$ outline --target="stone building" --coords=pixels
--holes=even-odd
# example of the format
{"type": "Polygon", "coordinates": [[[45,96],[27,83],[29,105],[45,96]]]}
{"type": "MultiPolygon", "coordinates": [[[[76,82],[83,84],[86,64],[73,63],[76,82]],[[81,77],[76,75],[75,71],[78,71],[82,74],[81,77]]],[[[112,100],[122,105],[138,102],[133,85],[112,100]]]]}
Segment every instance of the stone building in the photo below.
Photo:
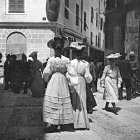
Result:
{"type": "Polygon", "coordinates": [[[5,54],[19,54],[24,53],[28,56],[32,51],[38,51],[38,57],[43,63],[46,59],[54,54],[53,50],[47,47],[47,42],[55,36],[64,34],[67,38],[69,36],[79,41],[83,41],[83,38],[87,38],[89,46],[95,50],[101,51],[104,50],[104,29],[103,31],[105,19],[104,15],[105,5],[105,0],[46,0],[1,0],[0,3],[0,51],[5,57],[5,54]]]}

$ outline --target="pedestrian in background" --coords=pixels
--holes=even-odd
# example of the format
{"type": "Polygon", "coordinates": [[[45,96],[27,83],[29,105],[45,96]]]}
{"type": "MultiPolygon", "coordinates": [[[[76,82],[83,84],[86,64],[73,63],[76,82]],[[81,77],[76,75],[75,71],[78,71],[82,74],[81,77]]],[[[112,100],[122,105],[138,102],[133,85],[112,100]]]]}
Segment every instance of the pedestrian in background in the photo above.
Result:
{"type": "Polygon", "coordinates": [[[19,94],[20,93],[21,83],[21,73],[20,69],[21,71],[20,66],[20,62],[15,59],[17,58],[16,55],[12,54],[14,55],[11,55],[10,71],[10,73],[11,87],[13,92],[19,94]]]}
{"type": "Polygon", "coordinates": [[[87,64],[88,66],[89,64],[89,69],[90,73],[92,76],[92,81],[90,83],[86,83],[86,91],[87,95],[86,93],[87,97],[86,103],[87,107],[87,112],[90,114],[92,114],[93,110],[94,107],[97,106],[96,100],[95,99],[93,93],[96,92],[95,82],[96,78],[95,66],[93,62],[92,62],[90,57],[87,56],[85,60],[87,60],[87,62],[85,61],[87,64]]]}
{"type": "Polygon", "coordinates": [[[131,79],[132,87],[132,93],[133,95],[138,92],[137,89],[138,91],[137,87],[138,81],[138,77],[139,63],[134,52],[135,51],[130,51],[129,56],[130,63],[132,68],[132,81],[131,79]]]}
{"type": "Polygon", "coordinates": [[[23,88],[23,94],[27,94],[27,90],[29,86],[29,73],[30,75],[29,68],[29,63],[27,62],[27,58],[25,54],[22,54],[22,59],[20,64],[21,72],[21,81],[23,88]]]}
{"type": "Polygon", "coordinates": [[[43,70],[43,66],[41,62],[37,59],[37,53],[39,52],[34,51],[36,52],[32,52],[29,56],[30,57],[32,57],[33,61],[31,63],[31,73],[32,77],[31,86],[30,86],[33,97],[39,98],[44,96],[45,90],[44,82],[43,79],[42,74],[43,70]]]}
{"type": "Polygon", "coordinates": [[[7,54],[6,56],[6,60],[4,64],[4,76],[5,86],[4,90],[8,90],[10,87],[11,80],[10,79],[10,58],[11,58],[10,54],[7,54]]]}
{"type": "Polygon", "coordinates": [[[122,87],[121,86],[122,78],[121,78],[119,69],[116,65],[117,58],[121,56],[117,53],[118,54],[111,54],[108,56],[107,57],[109,61],[109,65],[105,66],[102,77],[101,76],[100,84],[102,85],[104,82],[104,88],[105,86],[103,98],[106,101],[105,110],[110,110],[109,107],[109,103],[112,103],[113,108],[113,112],[117,115],[117,111],[116,104],[114,104],[118,102],[118,88],[122,87]]]}
{"type": "Polygon", "coordinates": [[[131,100],[131,91],[132,87],[131,83],[132,75],[132,70],[131,65],[129,60],[125,59],[126,55],[127,54],[121,54],[123,55],[119,58],[121,59],[117,61],[116,64],[119,68],[120,72],[120,74],[122,78],[121,88],[119,90],[119,98],[117,99],[122,100],[123,98],[123,88],[125,84],[126,90],[126,98],[127,100],[131,100]]]}

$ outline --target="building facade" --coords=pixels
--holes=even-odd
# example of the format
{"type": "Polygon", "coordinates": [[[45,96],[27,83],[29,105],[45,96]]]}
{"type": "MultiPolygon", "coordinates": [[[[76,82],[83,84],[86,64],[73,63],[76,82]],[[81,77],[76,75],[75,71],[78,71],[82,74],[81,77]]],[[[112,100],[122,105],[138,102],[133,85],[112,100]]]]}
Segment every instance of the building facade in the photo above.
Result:
{"type": "Polygon", "coordinates": [[[5,54],[19,54],[24,53],[28,56],[32,51],[38,51],[38,57],[43,63],[46,59],[54,54],[53,50],[47,47],[47,42],[55,36],[64,34],[63,35],[72,37],[79,41],[83,41],[83,38],[87,38],[87,41],[90,47],[96,49],[100,51],[104,50],[104,32],[103,27],[104,29],[105,16],[104,18],[105,1],[103,0],[44,0],[39,1],[37,0],[1,0],[0,9],[0,51],[5,57],[5,54]],[[51,19],[53,14],[54,16],[54,21],[51,19]],[[51,11],[48,10],[50,7],[51,11]]]}
{"type": "Polygon", "coordinates": [[[106,3],[106,10],[105,15],[106,15],[105,32],[105,41],[106,39],[105,46],[106,54],[108,54],[116,52],[122,53],[124,52],[125,32],[125,27],[126,13],[124,7],[124,0],[107,0],[106,3]]]}

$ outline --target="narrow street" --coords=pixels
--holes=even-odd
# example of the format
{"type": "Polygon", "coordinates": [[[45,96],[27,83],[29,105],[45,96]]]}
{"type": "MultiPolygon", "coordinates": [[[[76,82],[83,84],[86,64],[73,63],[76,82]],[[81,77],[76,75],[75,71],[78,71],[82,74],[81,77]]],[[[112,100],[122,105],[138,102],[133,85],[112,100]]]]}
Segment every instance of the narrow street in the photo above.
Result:
{"type": "Polygon", "coordinates": [[[43,130],[44,126],[42,120],[42,105],[43,99],[32,98],[30,93],[26,94],[15,94],[10,91],[3,91],[1,85],[0,94],[0,131],[0,140],[86,140],[124,140],[140,140],[140,96],[137,97],[129,101],[125,99],[121,101],[117,104],[119,111],[118,115],[113,114],[112,112],[108,112],[104,110],[104,106],[105,102],[102,99],[103,89],[99,88],[99,92],[95,93],[95,97],[98,105],[94,108],[94,112],[91,114],[89,114],[89,118],[91,129],[89,130],[78,130],[74,132],[63,132],[51,133],[45,134],[43,130]]]}

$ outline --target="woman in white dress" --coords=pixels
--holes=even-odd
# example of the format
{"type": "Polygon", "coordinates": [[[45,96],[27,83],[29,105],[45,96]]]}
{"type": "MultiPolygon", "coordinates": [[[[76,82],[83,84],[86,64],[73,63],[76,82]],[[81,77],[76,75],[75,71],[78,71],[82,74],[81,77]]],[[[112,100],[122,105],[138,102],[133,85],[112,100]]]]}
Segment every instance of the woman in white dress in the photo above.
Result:
{"type": "Polygon", "coordinates": [[[78,75],[79,83],[78,85],[73,87],[73,92],[71,93],[71,97],[73,109],[74,121],[74,128],[77,129],[88,129],[90,128],[89,123],[87,111],[86,102],[86,82],[89,83],[92,81],[92,77],[89,71],[89,63],[83,60],[82,58],[84,50],[84,46],[82,44],[81,46],[74,44],[72,47],[74,48],[73,52],[75,53],[76,57],[76,58],[71,61],[72,68],[73,66],[78,75]]]}
{"type": "Polygon", "coordinates": [[[113,108],[113,112],[117,115],[116,103],[118,102],[118,88],[122,87],[121,86],[122,78],[121,78],[119,69],[116,65],[116,62],[117,58],[121,55],[118,55],[118,53],[116,54],[112,54],[107,57],[109,61],[109,65],[105,66],[102,77],[101,76],[100,84],[103,85],[103,83],[105,88],[103,98],[106,101],[105,110],[110,110],[108,106],[109,106],[109,103],[112,103],[113,108]]]}
{"type": "Polygon", "coordinates": [[[67,58],[61,55],[63,53],[63,49],[65,41],[64,38],[55,37],[55,38],[48,43],[48,47],[49,45],[54,49],[55,53],[55,56],[49,58],[47,65],[44,70],[43,74],[44,80],[47,82],[49,80],[45,94],[44,98],[43,111],[43,121],[49,124],[46,132],[53,132],[57,130],[58,125],[60,125],[61,129],[64,130],[65,130],[66,127],[73,126],[70,124],[73,124],[73,113],[70,96],[69,88],[67,79],[65,75],[66,73],[70,76],[71,73],[73,76],[77,76],[73,69],[72,72],[70,66],[70,62],[69,58],[67,58]],[[50,77],[51,75],[51,79],[50,77]]]}

